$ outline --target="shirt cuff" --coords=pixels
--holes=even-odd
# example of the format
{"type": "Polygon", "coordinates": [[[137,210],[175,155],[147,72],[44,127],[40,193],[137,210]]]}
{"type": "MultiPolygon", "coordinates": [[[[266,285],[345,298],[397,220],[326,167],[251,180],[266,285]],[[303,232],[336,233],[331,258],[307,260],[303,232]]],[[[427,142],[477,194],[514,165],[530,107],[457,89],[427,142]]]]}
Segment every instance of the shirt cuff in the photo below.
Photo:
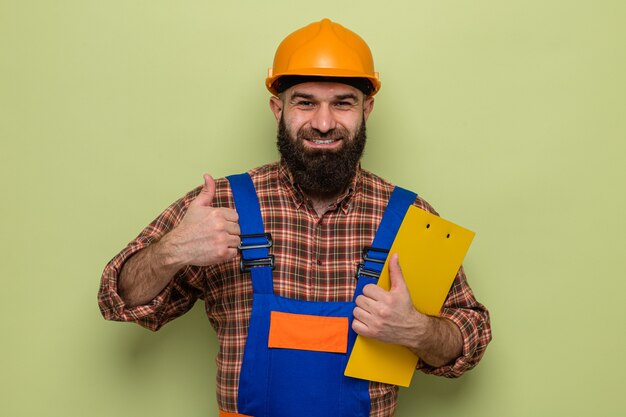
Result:
{"type": "Polygon", "coordinates": [[[461,332],[463,343],[463,347],[461,355],[450,364],[438,367],[434,367],[426,363],[420,359],[417,368],[424,373],[451,378],[457,378],[475,366],[482,355],[482,350],[478,347],[477,335],[480,329],[477,329],[476,323],[467,316],[475,313],[470,310],[463,310],[448,308],[443,308],[439,316],[448,319],[455,323],[461,332]]]}
{"type": "Polygon", "coordinates": [[[112,265],[108,265],[103,274],[102,283],[102,287],[99,293],[99,304],[102,315],[107,320],[130,322],[136,323],[150,330],[155,331],[159,329],[164,323],[162,317],[164,308],[168,302],[172,291],[173,283],[171,282],[152,300],[148,304],[127,307],[123,300],[120,296],[118,290],[118,282],[119,272],[116,267],[112,265]]]}

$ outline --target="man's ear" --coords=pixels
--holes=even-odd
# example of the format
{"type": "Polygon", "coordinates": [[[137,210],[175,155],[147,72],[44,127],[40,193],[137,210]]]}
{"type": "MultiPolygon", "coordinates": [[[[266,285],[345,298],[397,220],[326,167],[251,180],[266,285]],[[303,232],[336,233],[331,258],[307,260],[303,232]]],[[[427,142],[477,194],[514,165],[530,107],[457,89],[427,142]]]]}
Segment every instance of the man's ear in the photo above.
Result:
{"type": "Polygon", "coordinates": [[[364,99],[364,108],[363,106],[364,112],[364,116],[366,122],[368,118],[374,107],[374,98],[372,97],[368,97],[364,99]]]}
{"type": "Polygon", "coordinates": [[[270,108],[276,119],[277,123],[279,123],[281,118],[283,107],[283,102],[279,97],[273,96],[272,95],[269,102],[270,108]]]}

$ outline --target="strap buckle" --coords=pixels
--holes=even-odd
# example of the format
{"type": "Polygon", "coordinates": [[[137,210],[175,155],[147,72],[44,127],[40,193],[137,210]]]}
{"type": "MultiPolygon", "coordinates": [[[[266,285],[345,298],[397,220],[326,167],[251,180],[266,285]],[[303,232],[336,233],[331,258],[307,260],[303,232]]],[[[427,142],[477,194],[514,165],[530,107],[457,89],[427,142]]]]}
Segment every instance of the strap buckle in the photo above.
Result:
{"type": "Polygon", "coordinates": [[[251,234],[241,235],[241,242],[238,248],[242,256],[240,263],[240,270],[243,272],[249,272],[256,267],[270,267],[273,271],[275,268],[275,259],[274,255],[268,255],[267,257],[252,259],[243,259],[243,251],[257,249],[270,249],[273,245],[273,241],[270,233],[261,233],[259,234],[251,234]],[[248,244],[244,243],[244,240],[249,239],[254,239],[257,238],[265,238],[267,243],[258,243],[248,244]]]}
{"type": "Polygon", "coordinates": [[[389,253],[389,250],[367,246],[363,248],[362,255],[363,263],[359,263],[357,267],[356,275],[357,279],[360,276],[377,279],[380,277],[381,272],[374,270],[365,268],[364,266],[364,262],[371,262],[383,266],[389,253]],[[380,253],[380,254],[384,255],[383,259],[374,258],[370,256],[370,252],[380,253]]]}
{"type": "Polygon", "coordinates": [[[274,255],[270,255],[266,258],[252,259],[246,260],[242,258],[240,262],[240,268],[242,272],[250,272],[253,268],[258,267],[270,267],[273,271],[275,268],[275,259],[274,255]]]}
{"type": "Polygon", "coordinates": [[[239,251],[251,249],[270,248],[273,246],[273,242],[272,237],[270,233],[261,233],[259,234],[246,234],[240,236],[241,241],[238,247],[239,251]],[[244,239],[262,238],[260,237],[264,237],[267,239],[267,243],[253,244],[248,245],[244,243],[244,239]]]}

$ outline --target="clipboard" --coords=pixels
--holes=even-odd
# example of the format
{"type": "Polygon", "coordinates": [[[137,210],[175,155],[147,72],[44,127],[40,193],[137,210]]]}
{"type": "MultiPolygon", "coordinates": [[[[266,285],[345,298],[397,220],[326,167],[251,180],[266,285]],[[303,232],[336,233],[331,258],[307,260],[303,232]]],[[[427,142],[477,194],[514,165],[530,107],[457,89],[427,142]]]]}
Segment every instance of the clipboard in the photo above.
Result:
{"type": "MultiPolygon", "coordinates": [[[[390,254],[398,252],[400,265],[415,308],[422,313],[434,316],[438,315],[475,234],[471,231],[414,206],[410,206],[404,218],[390,250],[390,254]]],[[[388,344],[358,335],[345,370],[346,376],[408,387],[410,383],[418,362],[418,357],[404,346],[388,344]]],[[[377,285],[389,291],[390,283],[388,268],[389,256],[386,261],[377,285]]]]}

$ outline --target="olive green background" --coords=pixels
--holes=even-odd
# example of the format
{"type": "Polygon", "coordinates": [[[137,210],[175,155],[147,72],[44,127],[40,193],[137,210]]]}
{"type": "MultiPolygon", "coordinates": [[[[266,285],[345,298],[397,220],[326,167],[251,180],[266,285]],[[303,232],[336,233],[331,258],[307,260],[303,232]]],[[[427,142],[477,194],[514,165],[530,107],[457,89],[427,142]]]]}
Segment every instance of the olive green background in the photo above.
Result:
{"type": "Polygon", "coordinates": [[[263,82],[277,45],[290,31],[327,16],[361,34],[372,48],[383,85],[368,125],[369,141],[363,165],[396,183],[418,191],[447,218],[478,232],[464,265],[477,297],[491,309],[494,338],[480,366],[456,381],[416,374],[410,389],[402,389],[398,416],[615,416],[624,414],[625,291],[626,69],[626,4],[619,0],[354,1],[342,2],[163,0],[0,0],[0,279],[0,416],[216,416],[213,374],[216,340],[199,302],[191,312],[154,334],[135,325],[104,322],[95,302],[101,270],[108,261],[170,202],[200,183],[203,171],[220,177],[275,160],[275,126],[263,82]]]}

